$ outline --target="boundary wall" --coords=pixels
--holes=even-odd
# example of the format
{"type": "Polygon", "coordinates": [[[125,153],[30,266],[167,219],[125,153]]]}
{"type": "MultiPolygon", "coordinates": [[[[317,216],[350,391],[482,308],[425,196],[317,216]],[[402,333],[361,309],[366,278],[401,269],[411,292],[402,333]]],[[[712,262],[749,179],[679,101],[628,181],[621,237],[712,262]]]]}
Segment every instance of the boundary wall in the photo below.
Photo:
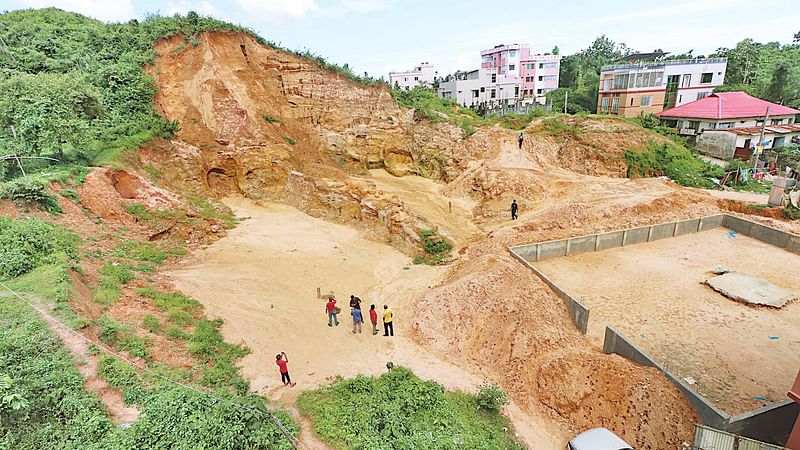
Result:
{"type": "MultiPolygon", "coordinates": [[[[576,328],[586,335],[590,310],[577,299],[569,294],[535,267],[532,263],[550,258],[575,255],[588,252],[593,252],[690,234],[723,227],[777,247],[800,254],[800,236],[770,227],[739,217],[726,214],[720,214],[704,217],[562,239],[509,247],[509,252],[553,290],[564,303],[576,328]]],[[[683,380],[660,365],[648,355],[612,328],[607,326],[604,337],[603,352],[617,354],[638,364],[657,368],[681,390],[696,410],[703,423],[718,429],[778,445],[784,445],[800,411],[800,404],[787,400],[771,404],[737,416],[731,416],[713,405],[683,380]]]]}

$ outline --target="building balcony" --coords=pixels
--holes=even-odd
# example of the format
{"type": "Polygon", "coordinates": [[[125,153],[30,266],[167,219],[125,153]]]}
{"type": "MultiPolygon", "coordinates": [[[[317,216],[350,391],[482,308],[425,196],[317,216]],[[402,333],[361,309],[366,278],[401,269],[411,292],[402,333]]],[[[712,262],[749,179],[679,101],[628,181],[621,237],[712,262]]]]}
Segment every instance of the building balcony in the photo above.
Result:
{"type": "Polygon", "coordinates": [[[728,58],[697,58],[693,59],[673,60],[631,64],[615,64],[602,66],[601,71],[625,70],[646,70],[662,68],[666,66],[697,64],[709,64],[726,63],[728,58]]]}

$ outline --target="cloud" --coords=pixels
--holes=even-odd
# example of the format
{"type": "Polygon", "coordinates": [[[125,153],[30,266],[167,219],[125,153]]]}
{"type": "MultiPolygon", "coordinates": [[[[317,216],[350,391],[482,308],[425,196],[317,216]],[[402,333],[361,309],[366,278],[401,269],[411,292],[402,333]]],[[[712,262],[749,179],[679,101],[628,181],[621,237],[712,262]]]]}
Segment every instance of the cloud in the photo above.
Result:
{"type": "Polygon", "coordinates": [[[114,21],[126,21],[136,17],[133,6],[132,0],[117,0],[113,1],[97,0],[20,0],[19,3],[30,8],[35,8],[54,7],[68,11],[75,12],[107,22],[114,21]]]}
{"type": "Polygon", "coordinates": [[[207,1],[194,2],[192,1],[180,0],[167,3],[165,10],[165,14],[169,15],[180,14],[184,15],[190,11],[194,11],[201,15],[210,16],[215,14],[216,10],[212,4],[207,1]]]}
{"type": "Polygon", "coordinates": [[[234,0],[234,2],[247,17],[252,21],[262,20],[272,22],[289,19],[302,19],[309,13],[318,10],[319,6],[315,0],[234,0]]]}

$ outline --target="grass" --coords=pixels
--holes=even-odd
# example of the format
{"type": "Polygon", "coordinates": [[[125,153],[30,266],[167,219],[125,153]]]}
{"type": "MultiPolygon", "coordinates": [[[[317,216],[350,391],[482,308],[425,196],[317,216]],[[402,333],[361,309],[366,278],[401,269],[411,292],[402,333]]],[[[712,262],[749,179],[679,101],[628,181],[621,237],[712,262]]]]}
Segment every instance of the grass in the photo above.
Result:
{"type": "Polygon", "coordinates": [[[142,262],[150,262],[160,264],[164,262],[167,256],[165,252],[156,248],[153,244],[133,241],[128,241],[123,243],[115,249],[114,253],[116,256],[142,262]]]}
{"type": "Polygon", "coordinates": [[[291,145],[295,145],[296,141],[292,138],[288,136],[283,136],[284,141],[291,145]]]}
{"type": "Polygon", "coordinates": [[[413,264],[417,264],[437,265],[443,263],[447,258],[452,247],[452,243],[443,237],[439,235],[437,231],[433,229],[421,229],[419,234],[425,253],[420,255],[416,255],[413,259],[413,264]]]}
{"type": "Polygon", "coordinates": [[[122,286],[135,278],[135,276],[131,270],[131,266],[121,264],[114,262],[106,262],[99,270],[100,275],[97,289],[95,291],[93,297],[96,302],[106,306],[112,306],[122,295],[122,286]]]}
{"type": "Polygon", "coordinates": [[[159,320],[155,315],[151,314],[146,314],[142,319],[142,327],[146,329],[152,333],[158,334],[162,331],[161,324],[159,320]]]}
{"type": "Polygon", "coordinates": [[[279,119],[266,113],[263,114],[263,119],[268,123],[282,124],[282,121],[279,119]]]}
{"type": "Polygon", "coordinates": [[[236,226],[238,222],[234,214],[228,210],[224,209],[225,206],[207,199],[195,197],[187,197],[188,202],[200,210],[200,216],[205,219],[215,220],[223,223],[226,228],[230,229],[236,226]]]}
{"type": "Polygon", "coordinates": [[[0,335],[0,374],[7,374],[13,381],[10,392],[6,391],[2,395],[19,394],[28,404],[18,410],[0,409],[0,448],[43,449],[84,448],[100,441],[115,429],[99,399],[84,389],[84,379],[75,367],[73,357],[34,310],[17,298],[5,298],[0,303],[0,326],[4,330],[0,335]]]}
{"type": "Polygon", "coordinates": [[[568,124],[565,120],[565,116],[559,116],[546,119],[542,122],[543,127],[542,133],[546,135],[557,136],[576,136],[582,133],[582,128],[578,125],[568,124]]]}
{"type": "Polygon", "coordinates": [[[145,340],[134,333],[135,328],[129,325],[119,323],[105,314],[96,322],[100,330],[98,334],[99,338],[105,343],[119,350],[128,352],[131,356],[141,358],[149,362],[151,357],[145,340]]]}
{"type": "Polygon", "coordinates": [[[462,392],[446,392],[442,386],[434,382],[421,380],[406,368],[397,367],[378,377],[357,376],[351,379],[338,378],[331,385],[301,393],[297,401],[301,413],[309,417],[315,434],[335,448],[414,448],[523,449],[510,432],[507,420],[498,411],[481,408],[475,395],[462,392]]]}

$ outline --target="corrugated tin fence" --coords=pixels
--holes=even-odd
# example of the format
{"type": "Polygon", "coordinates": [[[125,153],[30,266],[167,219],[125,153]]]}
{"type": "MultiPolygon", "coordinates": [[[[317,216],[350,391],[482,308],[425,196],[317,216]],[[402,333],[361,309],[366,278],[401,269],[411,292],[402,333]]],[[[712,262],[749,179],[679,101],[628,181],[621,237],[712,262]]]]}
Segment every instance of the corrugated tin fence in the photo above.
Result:
{"type": "Polygon", "coordinates": [[[694,442],[691,450],[784,450],[786,448],[764,443],[718,430],[701,425],[695,425],[694,442]]]}

